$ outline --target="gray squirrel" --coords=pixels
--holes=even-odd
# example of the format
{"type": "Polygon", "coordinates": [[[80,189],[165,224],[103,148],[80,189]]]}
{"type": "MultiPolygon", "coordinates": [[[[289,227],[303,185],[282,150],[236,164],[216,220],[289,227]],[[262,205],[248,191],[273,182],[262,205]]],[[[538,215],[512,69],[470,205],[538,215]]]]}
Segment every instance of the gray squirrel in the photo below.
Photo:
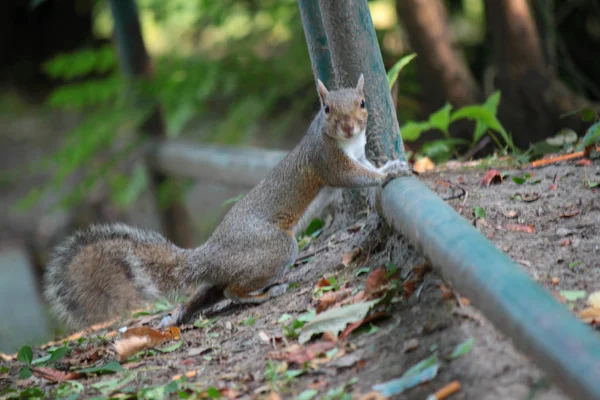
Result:
{"type": "Polygon", "coordinates": [[[275,285],[287,267],[295,262],[298,252],[296,234],[308,216],[329,200],[333,191],[343,188],[361,188],[381,185],[394,177],[410,174],[407,163],[400,160],[389,161],[378,169],[365,156],[367,113],[364,94],[364,78],[361,73],[356,87],[331,91],[318,79],[317,88],[322,106],[300,143],[255,187],[230,209],[209,239],[199,247],[192,249],[179,248],[156,232],[134,228],[123,224],[97,225],[75,233],[56,248],[44,276],[45,296],[56,314],[72,328],[80,328],[105,321],[141,307],[160,296],[194,286],[198,287],[188,302],[178,305],[170,320],[163,321],[163,325],[178,325],[190,321],[195,315],[225,298],[241,303],[260,303],[283,293],[288,288],[286,284],[275,285]]]}

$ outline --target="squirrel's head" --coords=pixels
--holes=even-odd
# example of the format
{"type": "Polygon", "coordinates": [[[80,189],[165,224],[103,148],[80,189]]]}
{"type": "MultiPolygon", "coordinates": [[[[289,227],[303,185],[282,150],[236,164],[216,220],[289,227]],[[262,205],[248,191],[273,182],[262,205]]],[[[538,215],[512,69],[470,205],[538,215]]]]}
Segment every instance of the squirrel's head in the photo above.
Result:
{"type": "Polygon", "coordinates": [[[325,125],[325,133],[337,140],[348,140],[359,134],[363,133],[366,129],[368,114],[365,101],[364,92],[364,77],[361,73],[356,88],[338,90],[329,92],[323,83],[319,79],[317,86],[318,91],[321,101],[321,105],[324,116],[325,125]]]}

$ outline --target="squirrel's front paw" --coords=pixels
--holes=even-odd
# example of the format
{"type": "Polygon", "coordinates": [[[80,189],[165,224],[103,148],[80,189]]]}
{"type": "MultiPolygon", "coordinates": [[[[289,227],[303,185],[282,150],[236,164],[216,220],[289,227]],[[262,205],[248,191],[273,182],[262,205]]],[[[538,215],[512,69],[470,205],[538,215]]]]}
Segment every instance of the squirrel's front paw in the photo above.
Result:
{"type": "Polygon", "coordinates": [[[411,169],[409,165],[406,161],[400,160],[390,160],[381,168],[381,172],[387,175],[388,178],[395,178],[401,176],[406,176],[410,175],[411,169]]]}

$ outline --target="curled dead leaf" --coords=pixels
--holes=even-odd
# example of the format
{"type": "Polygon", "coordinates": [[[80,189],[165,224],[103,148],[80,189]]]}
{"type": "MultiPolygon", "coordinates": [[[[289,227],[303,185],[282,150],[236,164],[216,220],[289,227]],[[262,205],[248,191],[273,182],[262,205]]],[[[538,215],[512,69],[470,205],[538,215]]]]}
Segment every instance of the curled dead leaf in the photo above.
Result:
{"type": "Polygon", "coordinates": [[[577,209],[573,209],[560,214],[560,217],[563,218],[570,218],[579,215],[581,212],[581,210],[577,209]]]}
{"type": "Polygon", "coordinates": [[[600,308],[596,307],[591,307],[584,309],[579,312],[579,318],[585,322],[588,323],[595,323],[600,322],[600,308]]]}
{"type": "Polygon", "coordinates": [[[503,215],[507,218],[511,218],[509,219],[516,218],[518,216],[518,212],[515,210],[509,210],[505,212],[503,212],[503,215]]]}
{"type": "Polygon", "coordinates": [[[175,381],[179,380],[185,376],[187,378],[191,378],[195,377],[198,373],[198,371],[197,370],[194,370],[190,371],[185,372],[187,373],[182,374],[178,374],[172,377],[172,380],[175,381]]]}
{"type": "Polygon", "coordinates": [[[362,249],[358,247],[353,248],[351,251],[344,254],[342,258],[342,266],[347,267],[354,261],[359,257],[362,252],[362,249]]]}
{"type": "Polygon", "coordinates": [[[592,293],[588,296],[587,303],[592,307],[600,308],[600,291],[597,291],[592,293]]]}
{"type": "Polygon", "coordinates": [[[74,371],[66,372],[61,371],[46,367],[32,367],[31,370],[35,376],[54,382],[62,382],[66,380],[72,380],[82,378],[83,374],[74,371]]]}
{"type": "Polygon", "coordinates": [[[423,157],[419,159],[413,164],[413,170],[418,173],[424,173],[429,171],[433,171],[435,169],[435,165],[432,160],[427,157],[423,157]]]}
{"type": "Polygon", "coordinates": [[[369,315],[363,319],[352,324],[348,325],[339,337],[340,340],[344,340],[348,336],[355,330],[361,326],[370,322],[381,319],[386,318],[390,316],[390,314],[386,312],[376,312],[369,315]]]}
{"type": "Polygon", "coordinates": [[[119,361],[123,361],[140,351],[153,346],[151,340],[148,336],[131,336],[121,339],[117,340],[112,344],[111,348],[116,354],[119,361]]]}
{"type": "Polygon", "coordinates": [[[318,299],[318,303],[316,309],[317,314],[322,312],[330,308],[335,305],[339,305],[338,303],[347,298],[352,294],[353,288],[346,288],[335,292],[326,292],[318,299]]]}
{"type": "Polygon", "coordinates": [[[530,192],[528,193],[520,193],[521,199],[525,202],[532,202],[536,201],[541,198],[541,194],[537,192],[530,192]]]}
{"type": "Polygon", "coordinates": [[[480,179],[480,184],[483,186],[489,186],[492,184],[498,184],[502,182],[502,175],[498,170],[494,169],[491,169],[487,171],[486,172],[481,180],[480,179]]]}
{"type": "Polygon", "coordinates": [[[533,225],[518,224],[508,224],[504,226],[506,230],[514,232],[521,232],[528,233],[532,234],[536,232],[533,225]]]}

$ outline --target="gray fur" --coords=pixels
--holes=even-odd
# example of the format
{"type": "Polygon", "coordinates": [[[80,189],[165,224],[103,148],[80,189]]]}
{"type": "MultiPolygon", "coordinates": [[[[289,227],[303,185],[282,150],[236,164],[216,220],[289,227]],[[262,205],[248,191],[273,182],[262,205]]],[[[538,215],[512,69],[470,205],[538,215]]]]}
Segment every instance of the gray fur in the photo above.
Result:
{"type": "Polygon", "coordinates": [[[261,182],[231,208],[205,244],[193,250],[180,249],[156,233],[127,227],[123,224],[96,226],[75,234],[57,249],[46,273],[46,296],[57,313],[73,327],[96,322],[124,311],[137,303],[138,299],[147,300],[161,293],[194,285],[199,288],[173,321],[180,323],[187,320],[198,311],[224,297],[241,302],[258,303],[282,291],[273,289],[259,295],[252,295],[278,282],[286,267],[295,261],[299,249],[294,234],[306,220],[327,205],[339,188],[360,188],[380,185],[386,179],[399,173],[400,162],[389,162],[379,170],[368,162],[358,147],[358,157],[347,154],[340,141],[350,139],[348,125],[361,132],[366,129],[367,111],[360,105],[363,98],[362,82],[356,88],[329,92],[320,84],[322,108],[311,124],[304,138],[261,182]],[[329,112],[325,113],[325,103],[329,112]]]}

